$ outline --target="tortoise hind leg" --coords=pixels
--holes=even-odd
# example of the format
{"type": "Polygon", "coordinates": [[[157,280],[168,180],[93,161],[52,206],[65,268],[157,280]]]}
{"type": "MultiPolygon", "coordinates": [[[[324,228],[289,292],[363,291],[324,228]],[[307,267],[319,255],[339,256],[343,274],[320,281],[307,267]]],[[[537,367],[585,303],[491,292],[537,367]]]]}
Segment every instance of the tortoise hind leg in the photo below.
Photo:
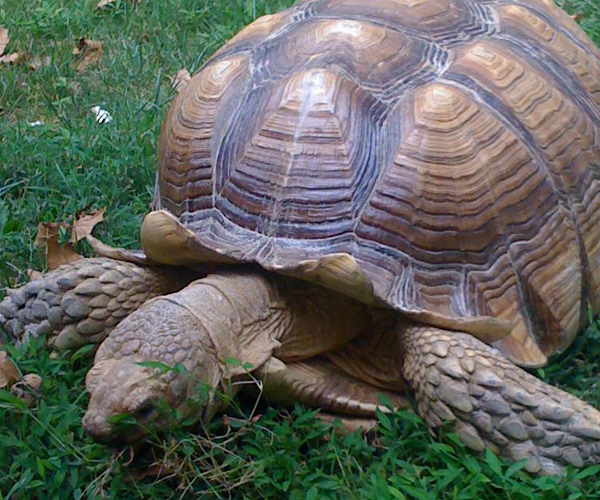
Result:
{"type": "Polygon", "coordinates": [[[447,421],[455,422],[454,429],[468,447],[480,452],[487,447],[500,454],[516,460],[526,459],[526,470],[536,473],[557,474],[569,463],[577,467],[600,463],[600,412],[581,400],[545,383],[511,363],[500,352],[467,334],[447,331],[436,328],[404,323],[398,333],[403,345],[404,357],[403,371],[405,378],[414,390],[420,414],[432,429],[447,421]]]}
{"type": "Polygon", "coordinates": [[[186,270],[174,268],[141,266],[134,263],[105,258],[88,258],[62,266],[19,288],[10,291],[0,305],[0,325],[18,342],[25,342],[31,337],[46,335],[48,345],[59,350],[76,348],[84,344],[101,342],[119,322],[150,298],[183,288],[192,278],[186,270]]]}
{"type": "Polygon", "coordinates": [[[395,408],[410,408],[410,401],[398,393],[378,388],[368,383],[357,379],[347,374],[326,358],[319,356],[305,360],[286,363],[274,357],[256,371],[256,376],[263,380],[263,388],[265,396],[270,402],[286,406],[299,403],[322,410],[327,418],[340,418],[348,430],[359,428],[368,430],[375,424],[376,409],[387,411],[381,404],[378,395],[385,395],[395,408]]]}

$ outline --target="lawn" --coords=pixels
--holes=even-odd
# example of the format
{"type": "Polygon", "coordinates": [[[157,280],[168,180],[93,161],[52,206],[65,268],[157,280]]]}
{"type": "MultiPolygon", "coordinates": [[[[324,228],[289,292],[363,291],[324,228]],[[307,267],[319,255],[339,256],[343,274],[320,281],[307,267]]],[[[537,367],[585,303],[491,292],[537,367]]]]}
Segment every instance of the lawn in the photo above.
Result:
{"type": "MultiPolygon", "coordinates": [[[[136,248],[141,217],[148,211],[152,199],[157,139],[162,118],[173,94],[171,79],[181,67],[193,71],[231,36],[256,17],[291,4],[291,0],[183,0],[171,2],[118,0],[98,11],[95,0],[29,0],[0,0],[0,25],[8,28],[11,39],[6,51],[29,53],[29,58],[19,65],[0,65],[0,299],[5,288],[26,281],[26,269],[44,269],[44,259],[34,245],[38,221],[69,221],[78,212],[108,207],[104,221],[93,233],[108,244],[136,248]],[[80,38],[103,41],[101,62],[77,72],[80,57],[72,53],[80,38]],[[99,105],[113,116],[111,123],[97,123],[90,109],[99,105]],[[29,67],[36,59],[42,67],[29,67]]],[[[152,449],[111,451],[84,436],[80,423],[88,399],[82,383],[91,362],[85,348],[71,356],[52,358],[39,341],[12,353],[23,372],[37,372],[45,379],[38,408],[24,409],[0,390],[0,499],[176,499],[180,498],[293,499],[339,498],[344,499],[558,499],[598,498],[600,467],[568,472],[565,478],[535,478],[522,473],[520,465],[502,461],[490,454],[475,458],[449,432],[434,440],[418,417],[408,413],[381,415],[377,435],[342,434],[315,418],[314,412],[298,407],[285,412],[261,406],[252,414],[253,405],[244,402],[211,424],[206,435],[179,431],[154,441],[152,449]]],[[[570,350],[537,375],[600,407],[600,386],[597,375],[600,364],[600,333],[595,321],[570,350]]],[[[565,0],[563,6],[577,17],[588,34],[600,45],[600,8],[597,0],[565,0]]],[[[77,250],[90,255],[90,249],[82,245],[77,250]]]]}

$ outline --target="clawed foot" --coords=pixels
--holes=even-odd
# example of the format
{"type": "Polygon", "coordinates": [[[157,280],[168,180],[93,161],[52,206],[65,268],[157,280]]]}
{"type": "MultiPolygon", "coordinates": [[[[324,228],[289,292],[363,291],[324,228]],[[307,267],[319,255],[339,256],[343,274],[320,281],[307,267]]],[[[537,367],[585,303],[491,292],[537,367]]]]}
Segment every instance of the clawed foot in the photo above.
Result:
{"type": "Polygon", "coordinates": [[[497,453],[516,460],[526,459],[526,470],[534,473],[559,474],[568,463],[578,467],[600,463],[600,412],[581,400],[545,383],[509,362],[501,353],[469,335],[427,327],[409,326],[402,333],[406,349],[405,376],[415,390],[419,411],[429,426],[435,428],[445,422],[455,422],[455,431],[470,448],[481,452],[487,447],[497,453]]]}

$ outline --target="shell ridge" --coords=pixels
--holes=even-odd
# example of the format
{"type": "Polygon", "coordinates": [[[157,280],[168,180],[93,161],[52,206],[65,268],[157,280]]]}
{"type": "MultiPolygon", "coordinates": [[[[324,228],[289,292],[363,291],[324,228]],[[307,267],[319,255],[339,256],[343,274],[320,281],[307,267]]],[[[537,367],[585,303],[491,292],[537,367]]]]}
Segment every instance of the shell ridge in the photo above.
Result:
{"type": "Polygon", "coordinates": [[[511,52],[524,46],[530,49],[527,62],[533,66],[543,70],[543,73],[552,77],[553,81],[568,98],[591,118],[596,126],[600,126],[600,110],[596,104],[591,94],[581,83],[575,74],[563,64],[562,65],[557,61],[551,55],[536,44],[522,38],[517,39],[506,33],[498,33],[496,40],[503,42],[502,45],[510,46],[511,52]],[[568,81],[568,86],[563,83],[568,81]]]}
{"type": "MultiPolygon", "coordinates": [[[[536,144],[535,140],[531,134],[499,99],[468,76],[448,72],[446,76],[447,83],[453,85],[477,97],[482,106],[502,123],[520,140],[536,163],[546,175],[557,197],[557,210],[561,208],[570,214],[571,220],[577,220],[577,215],[574,211],[573,203],[565,189],[560,178],[552,175],[548,169],[542,152],[536,144]],[[479,96],[485,96],[484,100],[479,96]]],[[[530,285],[526,283],[514,261],[509,248],[513,243],[509,242],[506,254],[514,271],[517,282],[517,288],[522,304],[527,304],[529,294],[528,289],[530,285]]],[[[531,336],[536,339],[536,345],[542,345],[534,327],[535,320],[531,316],[531,312],[536,309],[530,306],[521,308],[524,317],[528,323],[528,329],[531,336]]],[[[591,273],[587,260],[580,260],[582,284],[583,290],[587,289],[585,283],[589,283],[591,279],[591,273]]],[[[578,250],[580,256],[586,253],[585,246],[580,232],[573,231],[578,250]]],[[[581,302],[585,302],[583,295],[581,302]]]]}
{"type": "Polygon", "coordinates": [[[583,50],[589,52],[591,47],[597,57],[600,57],[600,50],[591,42],[589,44],[584,43],[565,26],[560,23],[545,11],[538,8],[530,2],[522,0],[513,0],[509,1],[501,1],[500,5],[506,5],[515,4],[532,12],[558,32],[567,37],[575,44],[583,50]]]}
{"type": "Polygon", "coordinates": [[[491,9],[481,5],[467,3],[457,5],[467,12],[472,23],[463,29],[459,29],[459,33],[448,32],[444,35],[434,32],[427,32],[413,28],[405,24],[388,22],[382,19],[370,16],[368,12],[355,13],[347,12],[333,14],[326,11],[319,11],[319,4],[326,4],[328,1],[318,1],[314,3],[318,12],[316,16],[320,19],[343,19],[367,22],[391,31],[408,35],[412,38],[426,42],[435,43],[445,47],[450,47],[462,45],[487,37],[495,33],[496,27],[491,9]]]}

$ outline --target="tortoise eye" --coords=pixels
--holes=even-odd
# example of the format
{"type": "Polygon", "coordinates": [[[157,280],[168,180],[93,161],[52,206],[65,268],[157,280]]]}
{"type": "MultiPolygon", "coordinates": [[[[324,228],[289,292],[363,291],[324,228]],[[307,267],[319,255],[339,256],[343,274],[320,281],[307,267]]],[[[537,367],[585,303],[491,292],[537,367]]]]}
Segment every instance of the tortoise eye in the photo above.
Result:
{"type": "Polygon", "coordinates": [[[147,420],[154,414],[156,410],[155,401],[150,399],[143,402],[134,412],[134,417],[138,420],[147,420]]]}

